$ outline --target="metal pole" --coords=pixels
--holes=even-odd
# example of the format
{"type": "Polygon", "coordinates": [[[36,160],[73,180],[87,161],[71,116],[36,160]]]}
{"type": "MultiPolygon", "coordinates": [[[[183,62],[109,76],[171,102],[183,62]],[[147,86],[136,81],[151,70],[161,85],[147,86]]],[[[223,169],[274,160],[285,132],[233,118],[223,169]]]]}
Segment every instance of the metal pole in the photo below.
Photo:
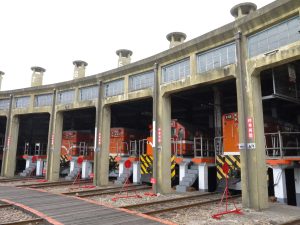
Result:
{"type": "Polygon", "coordinates": [[[153,177],[156,181],[153,185],[153,191],[154,193],[158,193],[158,188],[156,182],[157,182],[158,175],[157,171],[158,157],[158,151],[157,128],[157,118],[158,114],[157,110],[158,98],[158,65],[156,62],[154,65],[154,75],[153,94],[153,116],[152,129],[153,141],[152,145],[153,151],[153,158],[154,156],[153,163],[153,177]]]}
{"type": "Polygon", "coordinates": [[[3,152],[1,172],[1,176],[4,176],[5,174],[4,170],[5,170],[7,162],[6,156],[8,149],[8,138],[10,134],[9,135],[10,129],[11,117],[12,109],[13,95],[10,95],[9,104],[9,109],[6,124],[5,137],[4,141],[3,152]]]}
{"type": "Polygon", "coordinates": [[[49,121],[48,138],[47,143],[48,141],[47,148],[47,166],[46,175],[46,179],[49,179],[50,175],[50,168],[52,167],[51,163],[50,163],[52,159],[50,158],[52,157],[50,151],[53,150],[54,146],[53,147],[54,138],[53,133],[54,119],[55,115],[56,97],[56,88],[55,90],[54,88],[53,93],[52,107],[49,121]]]}
{"type": "MultiPolygon", "coordinates": [[[[238,33],[235,35],[236,45],[237,60],[239,84],[238,86],[240,90],[238,91],[241,95],[242,101],[240,101],[240,103],[242,111],[240,112],[239,113],[240,117],[240,121],[239,126],[241,127],[241,131],[242,131],[241,135],[243,139],[244,148],[244,152],[243,153],[241,148],[241,155],[244,154],[244,157],[241,157],[241,164],[244,164],[245,171],[244,172],[246,176],[244,177],[247,178],[241,181],[246,185],[243,186],[249,187],[249,174],[250,170],[249,165],[248,159],[249,160],[248,148],[247,143],[248,145],[248,140],[246,135],[247,133],[247,111],[246,100],[247,102],[246,95],[246,81],[244,77],[243,76],[243,72],[244,72],[242,64],[243,64],[243,61],[241,45],[242,34],[239,30],[238,33]],[[242,159],[246,159],[242,161],[242,159]]],[[[250,195],[249,193],[244,193],[242,198],[246,198],[247,201],[249,205],[251,205],[250,200],[251,200],[250,195]]]]}

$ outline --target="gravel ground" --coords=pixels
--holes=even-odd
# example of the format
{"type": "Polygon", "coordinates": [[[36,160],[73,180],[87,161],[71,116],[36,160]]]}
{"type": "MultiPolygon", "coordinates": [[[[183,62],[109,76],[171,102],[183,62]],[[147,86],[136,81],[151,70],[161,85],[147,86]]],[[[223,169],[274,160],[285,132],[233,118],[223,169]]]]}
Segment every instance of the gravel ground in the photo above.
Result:
{"type": "MultiPolygon", "coordinates": [[[[241,208],[244,215],[230,214],[225,215],[219,220],[214,219],[210,216],[225,210],[224,206],[220,207],[219,203],[179,210],[172,212],[163,213],[154,215],[156,217],[171,221],[180,225],[227,225],[231,224],[242,225],[278,225],[284,222],[292,220],[296,218],[300,218],[300,208],[285,205],[278,203],[270,203],[270,209],[260,212],[250,209],[242,209],[241,199],[241,198],[235,200],[237,208],[241,208]]],[[[137,194],[143,197],[141,198],[121,198],[116,201],[112,201],[112,198],[116,195],[107,195],[90,197],[89,199],[105,204],[108,204],[117,207],[146,202],[156,201],[178,197],[185,195],[197,194],[197,192],[190,192],[182,194],[175,193],[164,195],[161,194],[154,197],[146,196],[143,194],[150,191],[138,191],[137,194]]],[[[232,202],[227,209],[234,209],[232,202]]],[[[121,194],[126,196],[126,193],[121,194]]],[[[134,194],[130,192],[129,195],[134,194]]]]}
{"type": "Polygon", "coordinates": [[[14,222],[22,220],[28,220],[32,219],[37,218],[25,213],[22,211],[18,209],[16,209],[12,207],[6,207],[4,208],[0,208],[0,220],[1,224],[4,223],[14,222]]]}
{"type": "MultiPolygon", "coordinates": [[[[211,216],[221,211],[224,207],[220,209],[219,204],[214,204],[179,210],[172,212],[157,214],[154,216],[171,221],[180,225],[227,225],[231,224],[242,225],[278,225],[284,222],[292,220],[300,217],[300,208],[285,205],[277,203],[270,203],[270,209],[259,212],[251,209],[242,209],[243,215],[231,214],[224,215],[220,220],[213,219],[211,216]]],[[[143,191],[138,191],[135,193],[143,198],[120,198],[115,201],[111,200],[117,195],[105,195],[89,197],[89,199],[105,204],[108,204],[114,207],[119,207],[134,204],[156,201],[173,198],[180,197],[187,195],[199,194],[199,192],[189,192],[182,194],[174,192],[166,195],[160,194],[156,196],[147,196],[144,194],[150,191],[148,189],[143,191]]],[[[53,193],[59,193],[79,190],[102,189],[98,187],[94,188],[84,188],[84,186],[91,186],[91,184],[82,184],[81,186],[77,185],[69,186],[71,185],[43,188],[43,189],[53,193]]],[[[28,216],[28,218],[32,218],[31,216],[26,214],[19,210],[11,208],[0,209],[0,221],[6,221],[8,219],[23,218],[23,216],[28,216]]],[[[32,181],[19,181],[21,182],[2,183],[6,186],[14,186],[18,184],[29,183],[37,183],[32,181]]],[[[238,208],[242,208],[241,199],[236,199],[235,201],[238,208]]],[[[128,195],[134,195],[134,192],[129,192],[128,195]]],[[[231,204],[228,209],[233,209],[233,205],[231,204]]],[[[127,195],[123,191],[122,196],[127,195]]],[[[109,185],[114,186],[111,182],[109,185]]],[[[0,186],[2,185],[0,181],[0,186]]]]}
{"type": "MultiPolygon", "coordinates": [[[[245,225],[278,225],[283,222],[293,219],[288,215],[276,212],[261,212],[255,211],[251,209],[242,209],[243,215],[233,214],[229,214],[225,215],[219,220],[213,219],[211,216],[221,211],[218,204],[216,204],[179,210],[175,212],[171,213],[163,213],[154,216],[164,219],[166,219],[181,225],[226,225],[230,224],[245,225]]],[[[236,204],[237,208],[243,208],[240,202],[236,204]]],[[[229,209],[235,209],[232,204],[229,209]]]]}
{"type": "MultiPolygon", "coordinates": [[[[105,195],[89,197],[88,199],[89,199],[102,203],[111,205],[114,207],[118,207],[135,204],[162,200],[167,199],[183,196],[183,195],[178,194],[174,193],[165,195],[161,194],[159,194],[156,196],[149,196],[145,195],[145,193],[149,193],[149,190],[144,191],[138,191],[135,193],[143,198],[134,197],[126,198],[120,198],[115,201],[111,199],[114,198],[118,196],[125,196],[128,194],[125,192],[115,195],[105,195]]],[[[136,194],[133,192],[128,192],[129,197],[136,194]]]]}

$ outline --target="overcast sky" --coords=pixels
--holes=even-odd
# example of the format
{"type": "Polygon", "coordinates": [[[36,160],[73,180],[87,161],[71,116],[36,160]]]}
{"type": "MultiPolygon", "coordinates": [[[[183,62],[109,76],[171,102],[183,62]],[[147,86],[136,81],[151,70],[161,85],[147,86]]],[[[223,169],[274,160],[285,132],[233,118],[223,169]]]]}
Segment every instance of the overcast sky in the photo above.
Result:
{"type": "MultiPolygon", "coordinates": [[[[72,79],[74,67],[71,61],[78,60],[85,60],[88,64],[86,76],[97,74],[117,67],[118,58],[114,51],[123,48],[133,50],[132,62],[143,59],[168,49],[169,44],[166,38],[167,34],[174,31],[179,31],[187,34],[187,41],[226,24],[234,20],[230,13],[230,9],[235,5],[245,1],[241,0],[144,0],[0,0],[0,71],[5,72],[2,85],[2,90],[8,90],[22,88],[30,86],[32,72],[30,68],[34,66],[40,66],[46,69],[44,76],[44,84],[55,83],[72,79]]],[[[259,9],[273,0],[253,0],[259,9]]]]}

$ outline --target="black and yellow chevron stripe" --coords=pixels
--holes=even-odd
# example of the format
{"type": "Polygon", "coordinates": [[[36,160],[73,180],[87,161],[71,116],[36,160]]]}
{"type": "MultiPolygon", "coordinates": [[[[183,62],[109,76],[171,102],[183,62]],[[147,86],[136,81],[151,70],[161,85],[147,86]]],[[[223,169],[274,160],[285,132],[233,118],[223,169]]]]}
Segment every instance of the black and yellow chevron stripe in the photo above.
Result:
{"type": "Polygon", "coordinates": [[[217,155],[216,161],[217,169],[217,178],[220,180],[224,178],[226,178],[226,174],[223,172],[222,167],[223,166],[225,162],[229,165],[230,171],[228,172],[235,170],[240,170],[241,168],[240,160],[240,156],[238,155],[217,155]]]}
{"type": "MultiPolygon", "coordinates": [[[[153,156],[147,155],[148,154],[144,154],[140,156],[141,166],[141,174],[152,174],[153,162],[153,156]]],[[[172,179],[175,178],[176,172],[175,168],[176,164],[175,160],[175,156],[172,156],[171,159],[171,177],[172,179]]]]}
{"type": "Polygon", "coordinates": [[[146,154],[144,154],[140,156],[141,166],[141,172],[142,176],[144,174],[152,174],[153,158],[154,157],[146,154]]]}

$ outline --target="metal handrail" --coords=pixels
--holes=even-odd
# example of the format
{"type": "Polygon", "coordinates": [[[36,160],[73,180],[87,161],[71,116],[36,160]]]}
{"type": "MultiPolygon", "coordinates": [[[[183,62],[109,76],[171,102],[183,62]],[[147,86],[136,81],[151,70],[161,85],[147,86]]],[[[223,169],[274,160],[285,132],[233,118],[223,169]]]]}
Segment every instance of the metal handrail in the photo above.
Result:
{"type": "Polygon", "coordinates": [[[212,140],[213,139],[205,138],[201,136],[202,137],[194,137],[194,157],[205,157],[214,156],[214,152],[212,140]],[[199,154],[200,152],[200,156],[199,154]]]}
{"type": "Polygon", "coordinates": [[[129,144],[129,154],[132,155],[137,155],[137,140],[132,140],[134,141],[130,141],[129,144]]]}
{"type": "Polygon", "coordinates": [[[277,131],[279,132],[269,133],[265,133],[265,146],[266,156],[270,158],[282,158],[288,156],[295,156],[300,155],[300,132],[285,132],[277,131]]]}

